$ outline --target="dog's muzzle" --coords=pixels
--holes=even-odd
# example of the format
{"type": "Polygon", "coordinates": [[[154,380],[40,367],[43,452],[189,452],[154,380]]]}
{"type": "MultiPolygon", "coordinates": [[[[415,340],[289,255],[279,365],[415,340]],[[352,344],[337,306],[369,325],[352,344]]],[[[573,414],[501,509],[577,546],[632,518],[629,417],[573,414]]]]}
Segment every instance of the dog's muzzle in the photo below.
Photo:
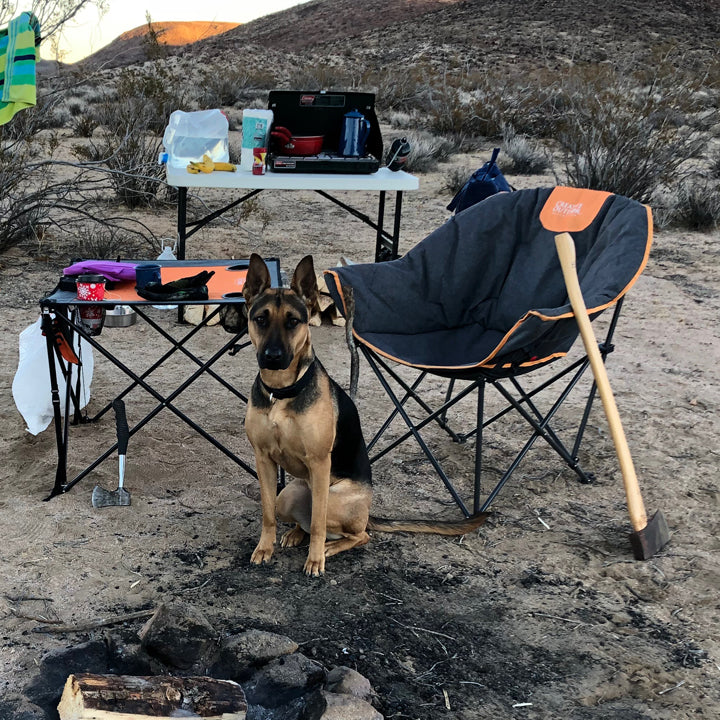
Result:
{"type": "Polygon", "coordinates": [[[292,360],[292,354],[287,352],[285,348],[276,346],[265,346],[257,355],[259,367],[263,369],[274,370],[283,370],[288,368],[292,360]]]}

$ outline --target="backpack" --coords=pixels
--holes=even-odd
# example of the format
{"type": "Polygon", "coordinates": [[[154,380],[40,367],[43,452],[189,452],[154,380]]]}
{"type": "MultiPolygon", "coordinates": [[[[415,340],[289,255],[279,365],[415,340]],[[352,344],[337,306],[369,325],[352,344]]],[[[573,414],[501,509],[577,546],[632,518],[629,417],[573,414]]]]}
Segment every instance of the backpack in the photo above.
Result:
{"type": "Polygon", "coordinates": [[[490,161],[483,165],[480,169],[476,170],[454,197],[446,209],[451,211],[460,212],[470,206],[477,203],[494,194],[505,191],[509,192],[513,190],[495,162],[501,148],[494,148],[490,161]]]}

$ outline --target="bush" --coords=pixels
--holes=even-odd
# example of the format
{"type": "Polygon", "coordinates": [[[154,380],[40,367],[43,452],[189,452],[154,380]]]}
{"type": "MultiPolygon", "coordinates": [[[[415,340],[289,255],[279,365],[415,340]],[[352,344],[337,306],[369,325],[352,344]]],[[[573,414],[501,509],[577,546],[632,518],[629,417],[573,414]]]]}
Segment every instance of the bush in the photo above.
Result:
{"type": "Polygon", "coordinates": [[[74,150],[76,157],[107,168],[110,172],[110,180],[117,197],[129,208],[155,204],[164,174],[163,168],[157,164],[157,157],[162,148],[161,136],[164,131],[170,112],[183,106],[183,96],[176,94],[177,82],[170,79],[165,70],[137,71],[126,70],[121,73],[114,94],[109,96],[97,108],[93,116],[100,125],[99,139],[90,141],[87,146],[76,146],[74,150]]]}
{"type": "Polygon", "coordinates": [[[720,188],[705,180],[696,181],[688,180],[679,185],[676,202],[673,214],[673,219],[677,224],[690,230],[706,232],[714,230],[720,226],[720,188]]]}
{"type": "Polygon", "coordinates": [[[454,196],[461,190],[474,171],[469,169],[466,167],[455,167],[450,169],[446,177],[445,183],[443,187],[443,190],[448,192],[454,196]]]}
{"type": "Polygon", "coordinates": [[[75,137],[80,137],[91,138],[98,125],[98,121],[94,113],[90,112],[86,112],[80,115],[75,116],[71,122],[71,128],[75,137]]]}
{"type": "MultiPolygon", "coordinates": [[[[405,169],[410,172],[427,172],[433,170],[437,166],[438,162],[447,160],[457,148],[448,138],[435,136],[429,133],[421,131],[415,131],[405,134],[410,144],[411,149],[405,164],[405,169]]],[[[393,138],[389,138],[387,142],[392,143],[393,138]]]]}
{"type": "Polygon", "coordinates": [[[211,108],[232,107],[258,90],[272,88],[276,85],[276,78],[272,72],[261,70],[252,70],[246,65],[231,68],[212,66],[202,70],[200,84],[201,89],[197,98],[199,105],[203,108],[211,108]]]}
{"type": "Polygon", "coordinates": [[[50,220],[49,216],[53,206],[64,192],[63,188],[52,184],[48,172],[56,146],[56,137],[40,132],[48,123],[47,115],[55,110],[49,104],[41,103],[36,107],[24,110],[14,116],[10,122],[0,127],[0,227],[0,252],[27,239],[41,239],[50,220]]]}
{"type": "Polygon", "coordinates": [[[698,117],[694,86],[689,81],[658,72],[652,84],[641,88],[631,75],[607,66],[589,66],[576,69],[560,81],[565,111],[556,120],[555,137],[561,149],[567,181],[573,185],[618,193],[647,203],[662,183],[669,184],[684,176],[683,166],[688,160],[698,157],[706,142],[698,117]]]}
{"type": "Polygon", "coordinates": [[[155,245],[149,243],[136,233],[130,233],[126,228],[109,226],[100,223],[82,222],[74,227],[72,238],[72,245],[68,247],[67,254],[71,257],[106,259],[115,259],[119,257],[126,259],[142,258],[148,255],[148,243],[153,250],[155,245]]]}
{"type": "Polygon", "coordinates": [[[509,160],[503,163],[503,172],[526,175],[532,175],[543,174],[550,166],[550,162],[546,153],[538,143],[523,135],[519,135],[510,127],[505,127],[504,134],[503,151],[509,160]]]}

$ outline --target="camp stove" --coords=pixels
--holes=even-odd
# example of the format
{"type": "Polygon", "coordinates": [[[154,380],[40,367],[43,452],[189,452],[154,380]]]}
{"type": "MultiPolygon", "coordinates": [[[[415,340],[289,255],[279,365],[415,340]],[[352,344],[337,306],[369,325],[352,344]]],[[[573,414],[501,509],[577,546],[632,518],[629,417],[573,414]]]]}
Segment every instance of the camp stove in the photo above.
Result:
{"type": "Polygon", "coordinates": [[[324,136],[321,151],[312,155],[283,153],[281,144],[271,141],[267,161],[268,169],[274,172],[301,173],[366,174],[378,171],[383,153],[383,144],[375,108],[375,95],[371,93],[327,91],[294,91],[276,90],[270,92],[268,106],[273,111],[275,127],[294,136],[324,136]],[[340,154],[341,133],[346,114],[356,110],[370,123],[364,156],[344,156],[340,154]]]}

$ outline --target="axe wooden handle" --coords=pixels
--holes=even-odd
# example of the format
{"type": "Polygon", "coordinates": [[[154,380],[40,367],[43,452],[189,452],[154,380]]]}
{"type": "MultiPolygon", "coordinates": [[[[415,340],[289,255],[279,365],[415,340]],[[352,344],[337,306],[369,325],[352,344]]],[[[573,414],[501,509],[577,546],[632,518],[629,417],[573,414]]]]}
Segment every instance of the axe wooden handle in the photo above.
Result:
{"type": "Polygon", "coordinates": [[[572,237],[567,232],[555,236],[555,241],[569,298],[591,366],[608,422],[622,473],[631,525],[635,531],[643,530],[647,525],[647,517],[632,459],[605,367],[585,304],[577,275],[575,246],[572,237]]]}

